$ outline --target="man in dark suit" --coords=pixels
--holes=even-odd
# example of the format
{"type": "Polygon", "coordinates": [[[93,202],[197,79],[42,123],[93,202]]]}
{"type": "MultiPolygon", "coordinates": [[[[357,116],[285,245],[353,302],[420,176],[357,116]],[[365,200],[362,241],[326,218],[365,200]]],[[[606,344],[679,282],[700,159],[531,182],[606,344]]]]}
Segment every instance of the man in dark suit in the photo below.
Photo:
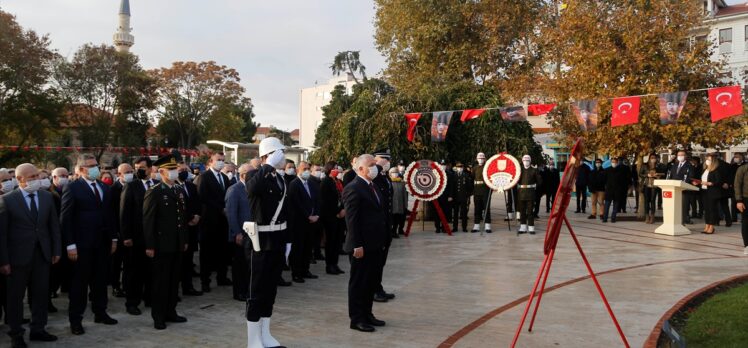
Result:
{"type": "Polygon", "coordinates": [[[545,190],[546,200],[546,212],[550,213],[553,204],[555,199],[556,192],[560,184],[560,174],[553,161],[549,161],[548,165],[546,169],[543,173],[544,174],[543,181],[545,190]]]}
{"type": "Polygon", "coordinates": [[[202,206],[202,211],[200,225],[200,267],[202,292],[210,292],[211,275],[214,270],[217,274],[217,285],[222,286],[232,285],[231,281],[227,276],[227,261],[233,253],[230,253],[228,246],[228,224],[224,210],[225,206],[225,196],[226,190],[229,186],[229,178],[221,172],[224,166],[224,154],[219,152],[213,154],[208,163],[209,168],[195,180],[202,206]]]}
{"type": "Polygon", "coordinates": [[[15,171],[20,189],[0,196],[0,272],[7,276],[7,321],[10,327],[9,334],[12,340],[12,347],[27,347],[24,341],[23,316],[23,299],[28,285],[32,311],[30,341],[56,341],[57,337],[46,332],[50,265],[59,262],[61,251],[61,239],[58,218],[51,193],[41,190],[38,178],[38,169],[27,162],[17,167],[15,171]]]}
{"type": "Polygon", "coordinates": [[[146,256],[143,232],[143,202],[146,191],[157,184],[151,177],[152,161],[147,157],[140,157],[134,162],[137,179],[125,184],[119,200],[120,212],[118,223],[120,227],[120,235],[126,250],[124,277],[125,275],[126,309],[130,315],[140,315],[141,311],[138,307],[142,301],[147,305],[151,304],[150,295],[151,283],[150,262],[146,256]]]}
{"type": "Polygon", "coordinates": [[[629,174],[629,170],[619,164],[619,158],[613,157],[611,160],[611,167],[607,168],[605,174],[606,181],[605,188],[605,204],[602,218],[602,222],[607,222],[610,213],[611,223],[615,223],[617,215],[620,207],[621,197],[625,192],[621,190],[621,186],[627,186],[629,174]],[[611,204],[612,206],[612,213],[611,210],[611,204]]]}
{"type": "Polygon", "coordinates": [[[375,332],[374,326],[384,326],[385,322],[377,319],[372,313],[373,299],[378,286],[387,242],[390,236],[386,220],[386,201],[372,180],[377,177],[378,171],[374,157],[367,154],[360,156],[355,162],[354,169],[358,176],[349,183],[343,190],[343,197],[347,229],[348,233],[345,240],[344,250],[350,254],[351,272],[348,290],[348,302],[350,322],[350,328],[356,330],[364,332],[375,332]]]}
{"type": "MultiPolygon", "coordinates": [[[[693,179],[695,178],[694,174],[694,170],[688,162],[687,159],[685,150],[679,150],[677,153],[676,162],[673,164],[668,172],[667,179],[684,181],[687,183],[691,184],[693,179]]],[[[693,224],[688,213],[690,199],[692,194],[688,191],[684,191],[684,196],[682,209],[683,223],[686,224],[693,224]]]]}
{"type": "Polygon", "coordinates": [[[575,183],[576,209],[575,213],[580,213],[585,214],[587,205],[587,196],[588,186],[591,170],[591,168],[584,159],[582,164],[579,168],[577,177],[575,183]]]}
{"type": "Polygon", "coordinates": [[[239,169],[239,180],[227,190],[225,201],[226,209],[226,214],[229,226],[229,241],[234,245],[234,261],[232,265],[233,291],[233,298],[238,301],[246,301],[248,289],[248,277],[249,275],[246,261],[244,256],[243,239],[243,226],[244,222],[250,221],[249,200],[246,185],[250,168],[249,164],[244,163],[239,169]]]}
{"type": "MultiPolygon", "coordinates": [[[[134,177],[134,171],[131,165],[127,163],[123,163],[118,166],[117,174],[117,178],[110,188],[112,195],[112,209],[115,221],[119,221],[120,213],[120,198],[125,184],[133,181],[134,177]]],[[[110,274],[113,296],[118,297],[125,297],[125,293],[121,285],[125,280],[120,278],[123,273],[123,266],[126,250],[123,244],[123,238],[118,238],[118,246],[116,251],[112,256],[112,264],[110,274]]],[[[120,223],[115,223],[114,227],[118,236],[120,236],[120,223]]]]}
{"type": "Polygon", "coordinates": [[[72,262],[72,277],[69,295],[69,317],[71,332],[75,335],[81,335],[85,333],[81,322],[88,302],[88,289],[91,288],[92,309],[95,315],[94,322],[109,325],[117,324],[117,321],[107,314],[107,276],[111,254],[115,252],[117,247],[117,236],[112,225],[114,221],[110,202],[112,197],[108,187],[99,182],[100,172],[97,160],[93,155],[84,154],[79,157],[77,164],[80,178],[65,186],[62,197],[61,220],[63,242],[66,247],[68,257],[72,262]]]}
{"type": "MultiPolygon", "coordinates": [[[[391,231],[392,221],[392,202],[391,198],[393,193],[392,183],[388,173],[390,166],[390,160],[391,156],[389,150],[379,150],[373,154],[375,158],[378,169],[378,175],[372,181],[379,190],[380,196],[383,200],[383,206],[385,214],[385,222],[387,227],[387,231],[391,231]]],[[[386,302],[395,298],[394,294],[385,292],[382,284],[383,274],[383,270],[386,264],[389,248],[391,244],[393,236],[390,232],[386,240],[384,253],[381,260],[382,262],[378,275],[378,284],[375,292],[374,301],[381,302],[386,302]]]]}
{"type": "Polygon", "coordinates": [[[345,214],[342,204],[341,195],[337,187],[337,178],[333,177],[335,162],[328,162],[324,168],[326,175],[321,181],[320,190],[320,220],[324,227],[324,231],[326,239],[325,251],[326,261],[326,273],[336,275],[345,273],[338,267],[339,255],[339,250],[342,243],[342,232],[341,223],[345,214]]]}
{"type": "Polygon", "coordinates": [[[181,278],[182,294],[186,296],[201,296],[202,292],[195,289],[193,285],[192,278],[194,267],[193,259],[194,252],[198,250],[198,235],[199,233],[198,226],[200,219],[201,207],[196,185],[188,180],[190,173],[189,167],[183,162],[179,164],[177,183],[183,191],[185,195],[187,230],[188,228],[188,248],[183,254],[181,269],[181,278]]]}
{"type": "Polygon", "coordinates": [[[314,230],[320,228],[319,216],[320,212],[320,193],[319,185],[312,181],[310,167],[307,162],[301,161],[298,166],[298,176],[290,184],[288,188],[289,212],[293,235],[293,243],[289,259],[292,271],[292,281],[299,283],[304,283],[306,279],[315,279],[319,277],[310,272],[309,268],[314,246],[314,230]]]}
{"type": "Polygon", "coordinates": [[[187,322],[186,318],[178,315],[176,310],[179,280],[181,276],[182,252],[186,250],[188,246],[185,195],[183,189],[175,184],[178,177],[178,164],[174,155],[170,154],[158,159],[154,164],[161,175],[162,181],[148,190],[145,195],[143,205],[143,230],[146,256],[152,259],[152,299],[151,314],[154,321],[154,329],[161,330],[166,328],[166,322],[180,323],[187,322]]]}

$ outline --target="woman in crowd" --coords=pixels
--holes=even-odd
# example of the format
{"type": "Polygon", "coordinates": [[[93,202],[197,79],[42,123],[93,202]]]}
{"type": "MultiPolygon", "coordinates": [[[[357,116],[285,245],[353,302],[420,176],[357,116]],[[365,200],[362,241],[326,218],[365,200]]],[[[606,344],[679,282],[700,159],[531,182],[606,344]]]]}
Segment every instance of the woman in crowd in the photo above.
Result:
{"type": "Polygon", "coordinates": [[[713,153],[706,156],[704,164],[704,169],[701,175],[700,186],[703,197],[704,207],[704,215],[705,227],[702,233],[711,234],[715,233],[714,225],[719,224],[719,202],[725,193],[723,187],[725,180],[722,175],[722,171],[718,170],[720,162],[713,153]]]}
{"type": "Polygon", "coordinates": [[[655,180],[665,177],[662,168],[658,165],[657,156],[652,153],[649,157],[647,162],[642,165],[638,173],[639,179],[639,185],[641,185],[644,196],[644,204],[645,222],[648,224],[653,224],[656,210],[657,188],[654,184],[655,180]]]}
{"type": "Polygon", "coordinates": [[[391,168],[389,171],[390,178],[392,182],[392,187],[393,191],[392,198],[392,205],[393,223],[391,232],[393,235],[398,234],[404,234],[405,217],[408,201],[408,195],[405,188],[405,184],[397,168],[391,168]]]}
{"type": "Polygon", "coordinates": [[[114,182],[113,176],[110,171],[102,171],[100,180],[105,184],[108,186],[112,186],[114,182]]]}

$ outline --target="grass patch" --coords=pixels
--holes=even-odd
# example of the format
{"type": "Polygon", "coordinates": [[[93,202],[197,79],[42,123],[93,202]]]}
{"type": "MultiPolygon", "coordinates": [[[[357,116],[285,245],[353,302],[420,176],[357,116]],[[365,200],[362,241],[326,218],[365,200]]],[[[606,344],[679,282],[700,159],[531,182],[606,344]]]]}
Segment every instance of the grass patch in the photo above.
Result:
{"type": "Polygon", "coordinates": [[[689,348],[694,347],[748,347],[748,283],[742,283],[715,294],[696,307],[689,308],[686,313],[686,317],[684,321],[685,326],[682,330],[689,348]]]}

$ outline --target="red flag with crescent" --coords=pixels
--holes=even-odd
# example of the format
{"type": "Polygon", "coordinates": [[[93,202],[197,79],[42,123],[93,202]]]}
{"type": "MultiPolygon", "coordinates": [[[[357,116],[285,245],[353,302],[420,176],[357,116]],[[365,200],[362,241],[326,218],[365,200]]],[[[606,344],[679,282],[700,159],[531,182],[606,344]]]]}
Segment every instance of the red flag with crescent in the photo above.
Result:
{"type": "Polygon", "coordinates": [[[469,120],[471,120],[480,117],[485,111],[485,109],[467,109],[463,111],[461,116],[461,120],[463,123],[469,120]]]}
{"type": "Polygon", "coordinates": [[[640,97],[623,97],[621,98],[614,98],[612,105],[612,109],[611,126],[614,127],[638,123],[640,108],[640,97]]]}
{"type": "Polygon", "coordinates": [[[713,123],[723,119],[743,114],[743,106],[740,86],[729,86],[727,87],[722,87],[709,89],[708,93],[711,113],[711,120],[713,123]]]}
{"type": "Polygon", "coordinates": [[[546,114],[553,110],[556,106],[558,104],[530,104],[532,105],[528,105],[528,109],[529,113],[533,116],[538,116],[546,114]]]}
{"type": "Polygon", "coordinates": [[[420,113],[407,113],[406,115],[405,113],[406,120],[408,124],[407,134],[407,138],[409,142],[413,142],[415,130],[418,121],[422,114],[420,113]]]}

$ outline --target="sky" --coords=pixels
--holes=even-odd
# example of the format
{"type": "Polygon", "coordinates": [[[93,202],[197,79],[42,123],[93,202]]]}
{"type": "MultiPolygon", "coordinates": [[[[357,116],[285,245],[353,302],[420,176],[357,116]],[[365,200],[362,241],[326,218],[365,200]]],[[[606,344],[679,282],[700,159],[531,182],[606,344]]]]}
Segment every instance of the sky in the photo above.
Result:
{"type": "MultiPolygon", "coordinates": [[[[288,131],[299,127],[299,105],[300,89],[313,86],[316,81],[324,82],[333,77],[329,67],[337,51],[360,50],[362,63],[367,67],[367,75],[374,75],[385,67],[385,60],[374,47],[373,33],[374,4],[372,0],[287,0],[283,1],[249,0],[130,0],[132,33],[136,39],[131,51],[139,56],[145,69],[151,69],[168,66],[175,61],[213,61],[238,70],[247,96],[253,99],[257,121],[263,126],[272,125],[288,131]]],[[[112,43],[112,37],[117,27],[120,0],[0,0],[0,9],[15,15],[17,20],[23,27],[50,36],[52,47],[64,56],[71,57],[80,46],[86,43],[112,43]]]]}

